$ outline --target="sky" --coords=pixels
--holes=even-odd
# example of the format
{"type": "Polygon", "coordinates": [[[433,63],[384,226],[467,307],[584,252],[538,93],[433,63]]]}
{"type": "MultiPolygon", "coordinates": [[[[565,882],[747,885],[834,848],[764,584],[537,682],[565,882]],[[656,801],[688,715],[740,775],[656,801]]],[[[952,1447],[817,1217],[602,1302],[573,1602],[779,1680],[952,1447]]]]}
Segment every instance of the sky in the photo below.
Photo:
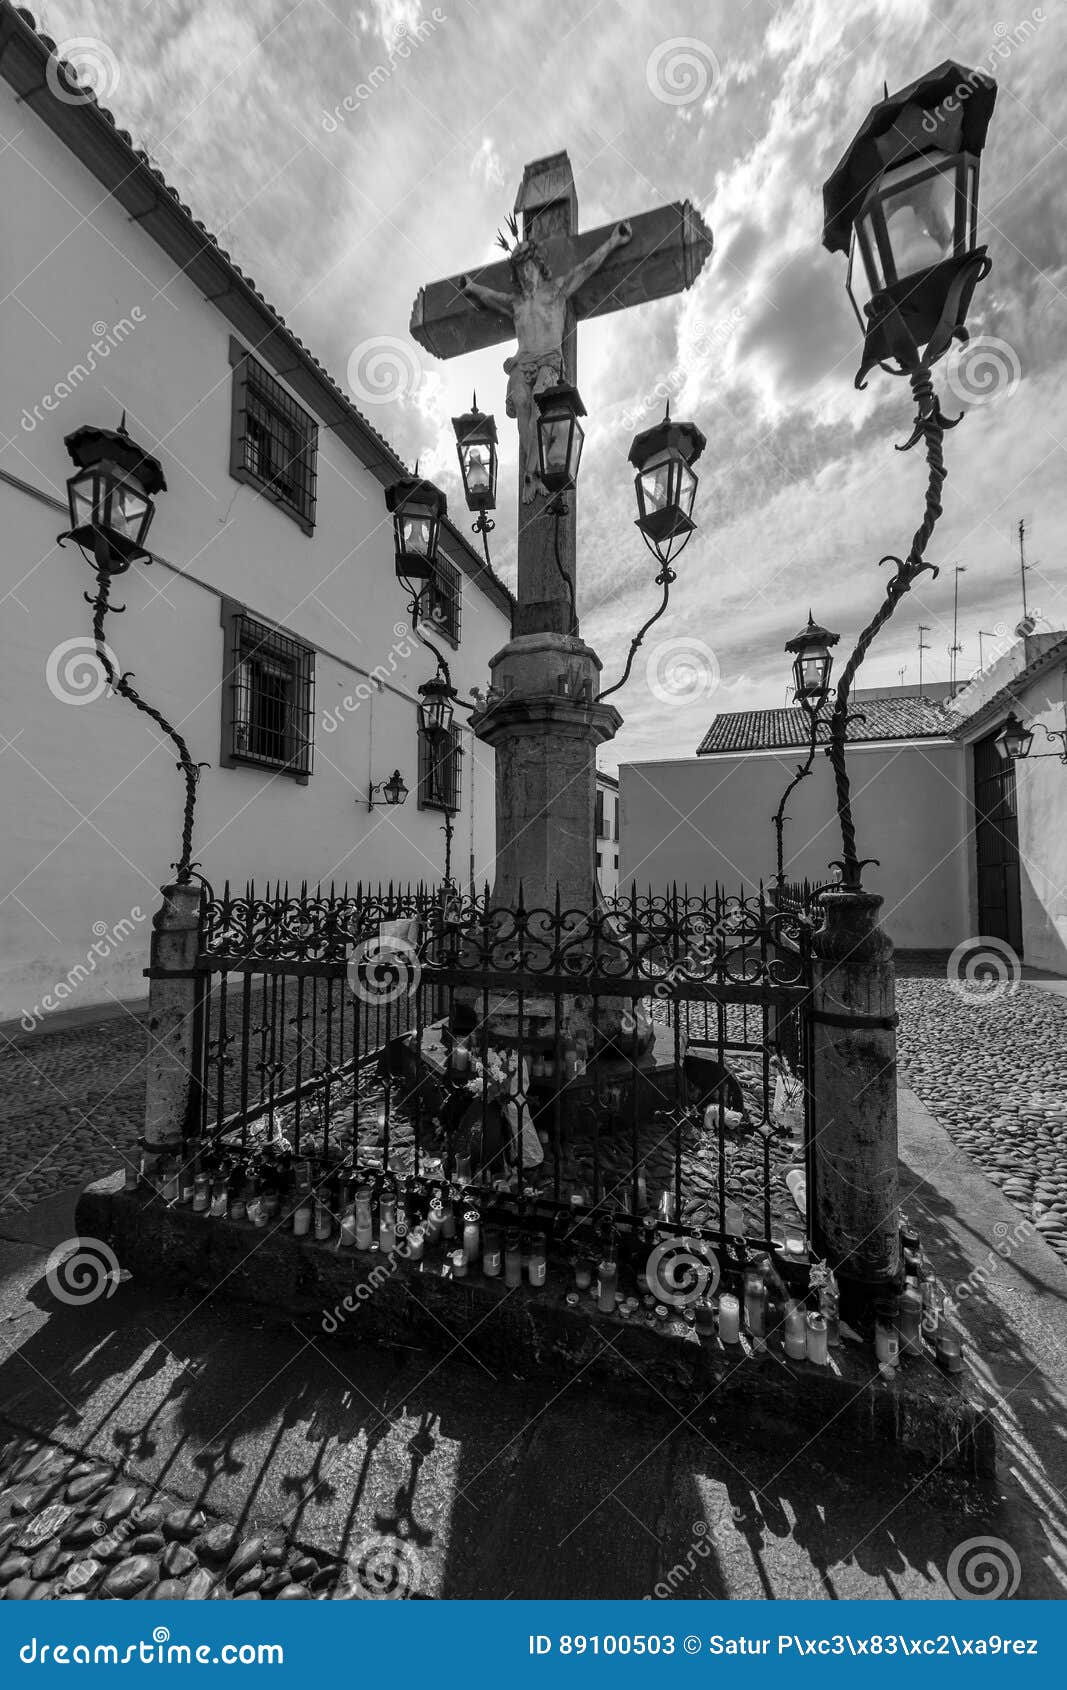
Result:
{"type": "Polygon", "coordinates": [[[670,406],[707,435],[695,514],[700,527],[679,562],[668,613],[649,634],[626,689],[613,698],[626,722],[601,763],[692,754],[716,712],[784,705],[790,661],[782,648],[813,611],[849,649],[884,593],[883,554],[905,554],[921,516],[926,474],[920,454],[893,451],[911,430],[908,384],[875,370],[863,392],[854,387],[861,338],[845,292],[845,259],[821,248],[821,186],[873,102],[949,57],[995,75],[1000,91],[983,158],[980,230],[994,266],[970,308],[971,341],[936,366],[946,412],[966,418],[946,439],[945,514],[927,554],[942,574],[920,578],[859,672],[858,687],[918,682],[918,623],[927,623],[924,680],[948,680],[955,582],[959,579],[959,676],[979,666],[979,628],[1007,643],[1022,612],[1016,525],[1027,523],[1028,605],[1042,627],[1067,628],[1067,205],[1067,6],[996,9],[972,0],[793,0],[581,0],[568,8],[525,0],[373,0],[350,6],[339,0],[54,0],[34,8],[39,27],[61,43],[79,37],[102,100],[396,449],[443,485],[458,523],[465,521],[450,421],[476,394],[501,427],[501,499],[492,541],[494,566],[514,584],[516,433],[504,414],[503,347],[437,363],[407,333],[419,285],[489,260],[527,161],[566,148],[575,173],[581,227],[594,227],[671,201],[691,199],[713,232],[714,252],[690,291],[581,326],[578,381],[589,414],[578,504],[578,603],[583,635],[602,655],[606,685],[620,674],[631,637],[658,602],[654,565],[636,530],[629,441],[670,406]]]}

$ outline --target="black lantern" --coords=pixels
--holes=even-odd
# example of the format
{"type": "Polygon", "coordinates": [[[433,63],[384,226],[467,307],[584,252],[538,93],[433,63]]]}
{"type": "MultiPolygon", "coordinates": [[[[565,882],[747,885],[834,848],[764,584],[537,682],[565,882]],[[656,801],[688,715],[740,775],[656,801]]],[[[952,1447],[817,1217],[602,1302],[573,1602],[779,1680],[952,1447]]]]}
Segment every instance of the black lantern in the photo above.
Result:
{"type": "Polygon", "coordinates": [[[817,710],[825,703],[829,690],[829,679],[832,663],[831,648],[838,643],[840,636],[815,624],[810,609],[807,627],[785,645],[785,650],[795,654],[792,669],[796,701],[806,709],[817,710]]]}
{"type": "Polygon", "coordinates": [[[77,471],[67,482],[71,527],[69,537],[92,550],[98,567],[113,573],[123,573],[136,558],[150,557],[144,543],[155,509],[152,495],[167,489],[160,461],[135,444],[127,433],[124,412],[117,431],[85,425],[66,437],[64,442],[77,471]]]}
{"type": "Polygon", "coordinates": [[[483,512],[495,509],[498,461],[496,424],[493,416],[480,412],[474,395],[470,412],[452,420],[467,506],[472,512],[483,512]]]}
{"type": "Polygon", "coordinates": [[[444,738],[450,733],[454,713],[453,702],[457,693],[440,674],[421,685],[418,689],[421,701],[417,708],[419,731],[431,738],[444,738]]]}
{"type": "Polygon", "coordinates": [[[965,317],[975,285],[990,269],[985,249],[977,244],[978,167],[997,91],[993,78],[948,60],[922,78],[875,105],[824,188],[824,246],[849,253],[848,292],[866,338],[858,383],[876,362],[899,374],[936,361],[956,338],[966,339],[965,317]]]}
{"type": "Polygon", "coordinates": [[[636,470],[635,483],[639,513],[637,524],[648,546],[665,566],[683,549],[695,527],[692,512],[698,481],[692,467],[706,447],[705,435],[691,423],[671,421],[668,404],[663,421],[634,437],[628,456],[636,470]]]}
{"type": "Polygon", "coordinates": [[[432,483],[419,477],[417,473],[411,477],[405,477],[385,489],[386,506],[393,517],[396,576],[406,582],[428,582],[433,579],[438,546],[441,519],[447,514],[447,497],[432,483]]]}
{"type": "Polygon", "coordinates": [[[387,807],[397,807],[405,802],[409,790],[399,770],[395,769],[392,775],[385,783],[371,784],[368,800],[368,808],[373,808],[376,802],[375,794],[380,793],[387,807]]]}
{"type": "Polygon", "coordinates": [[[1003,760],[1013,762],[1018,759],[1024,759],[1029,756],[1034,736],[1033,729],[1027,729],[1015,713],[1010,712],[994,742],[998,753],[1003,760]]]}
{"type": "Polygon", "coordinates": [[[538,444],[541,481],[550,492],[559,493],[575,488],[584,439],[584,432],[578,419],[587,414],[580,396],[574,385],[562,382],[535,395],[538,412],[538,444]]]}

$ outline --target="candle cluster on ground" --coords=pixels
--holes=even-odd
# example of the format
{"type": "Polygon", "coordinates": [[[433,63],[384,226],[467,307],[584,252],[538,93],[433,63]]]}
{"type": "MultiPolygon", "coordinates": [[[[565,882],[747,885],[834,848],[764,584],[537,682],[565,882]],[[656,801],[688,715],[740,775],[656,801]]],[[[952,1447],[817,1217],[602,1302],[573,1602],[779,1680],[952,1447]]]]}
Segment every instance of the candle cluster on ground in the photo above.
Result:
{"type": "MultiPolygon", "coordinates": [[[[680,1237],[672,1206],[662,1203],[635,1226],[576,1193],[568,1210],[514,1193],[503,1179],[492,1191],[470,1185],[470,1166],[460,1157],[446,1177],[398,1176],[376,1169],[318,1162],[266,1144],[247,1160],[214,1147],[183,1161],[169,1160],[153,1175],[164,1200],[214,1219],[279,1230],[367,1258],[394,1259],[452,1279],[498,1280],[507,1291],[563,1292],[567,1306],[626,1323],[682,1332],[691,1328],[702,1343],[716,1343],[739,1361],[775,1349],[788,1360],[825,1368],[842,1342],[872,1343],[879,1370],[889,1380],[903,1363],[930,1357],[948,1374],[963,1367],[960,1337],[946,1322],[945,1304],[915,1229],[901,1221],[902,1287],[875,1305],[872,1333],[860,1334],[841,1319],[836,1278],[827,1263],[812,1261],[802,1227],[780,1225],[771,1251],[752,1251],[739,1230],[724,1249],[705,1236],[680,1237]]],[[[126,1188],[137,1190],[146,1170],[129,1169],[126,1188]]]]}

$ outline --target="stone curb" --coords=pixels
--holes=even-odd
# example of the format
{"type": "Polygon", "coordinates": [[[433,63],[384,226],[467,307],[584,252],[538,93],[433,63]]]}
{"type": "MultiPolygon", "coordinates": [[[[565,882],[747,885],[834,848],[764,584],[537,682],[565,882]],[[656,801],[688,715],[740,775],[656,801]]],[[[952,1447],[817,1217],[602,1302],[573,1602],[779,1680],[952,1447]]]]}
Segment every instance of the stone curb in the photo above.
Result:
{"type": "Polygon", "coordinates": [[[834,1351],[830,1369],[786,1361],[776,1345],[761,1357],[699,1337],[680,1317],[654,1327],[598,1313],[590,1295],[576,1308],[565,1303],[570,1279],[551,1265],[544,1289],[506,1289],[499,1280],[444,1278],[438,1252],[416,1264],[296,1238],[288,1231],[208,1218],[185,1207],[165,1206],[149,1191],[125,1192],[121,1172],[86,1187],[76,1208],[77,1233],[108,1242],[122,1266],[142,1280],[259,1306],[318,1342],[346,1340],[481,1360],[495,1370],[518,1376],[581,1378],[615,1393],[625,1391],[705,1418],[719,1430],[804,1441],[833,1425],[835,1435],[861,1443],[892,1443],[956,1472],[989,1479],[995,1472],[995,1434],[966,1381],[946,1378],[927,1360],[913,1362],[889,1384],[880,1377],[870,1356],[847,1346],[834,1351]]]}

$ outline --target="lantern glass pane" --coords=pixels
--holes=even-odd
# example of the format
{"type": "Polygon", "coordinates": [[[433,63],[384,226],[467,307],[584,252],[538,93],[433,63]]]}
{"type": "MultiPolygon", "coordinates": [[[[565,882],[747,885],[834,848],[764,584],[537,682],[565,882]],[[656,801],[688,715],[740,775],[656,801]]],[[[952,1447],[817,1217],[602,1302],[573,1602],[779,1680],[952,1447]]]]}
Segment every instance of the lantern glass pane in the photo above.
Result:
{"type": "Polygon", "coordinates": [[[143,493],[127,482],[111,485],[107,503],[106,526],[113,532],[135,542],[140,536],[142,527],[148,512],[148,502],[143,493]]]}
{"type": "Polygon", "coordinates": [[[568,413],[561,416],[547,416],[543,419],[542,438],[545,471],[552,475],[566,475],[569,468],[569,450],[572,419],[568,413]]]}
{"type": "Polygon", "coordinates": [[[584,433],[579,421],[575,417],[571,423],[569,446],[569,480],[576,484],[584,440],[584,433]]]}
{"type": "Polygon", "coordinates": [[[479,442],[462,448],[465,480],[467,491],[473,495],[488,493],[491,485],[491,469],[490,450],[488,444],[479,442]]]}
{"type": "Polygon", "coordinates": [[[659,461],[643,470],[640,476],[641,499],[645,515],[664,510],[672,501],[672,480],[670,460],[664,455],[659,461]]]}
{"type": "Polygon", "coordinates": [[[94,507],[96,488],[96,477],[94,471],[89,471],[76,478],[72,478],[68,485],[72,528],[77,529],[89,526],[94,522],[94,507]]]}
{"type": "Polygon", "coordinates": [[[697,486],[697,476],[690,466],[678,459],[678,469],[677,473],[678,485],[677,502],[682,513],[691,518],[697,486]]]}
{"type": "Polygon", "coordinates": [[[955,249],[955,172],[945,154],[931,153],[886,172],[880,183],[878,197],[885,226],[895,278],[899,280],[939,263],[952,256],[955,249]],[[949,169],[929,170],[932,163],[950,165],[949,169]]]}
{"type": "Polygon", "coordinates": [[[402,549],[406,552],[429,558],[434,523],[432,518],[424,512],[409,510],[403,513],[401,517],[402,549]]]}

